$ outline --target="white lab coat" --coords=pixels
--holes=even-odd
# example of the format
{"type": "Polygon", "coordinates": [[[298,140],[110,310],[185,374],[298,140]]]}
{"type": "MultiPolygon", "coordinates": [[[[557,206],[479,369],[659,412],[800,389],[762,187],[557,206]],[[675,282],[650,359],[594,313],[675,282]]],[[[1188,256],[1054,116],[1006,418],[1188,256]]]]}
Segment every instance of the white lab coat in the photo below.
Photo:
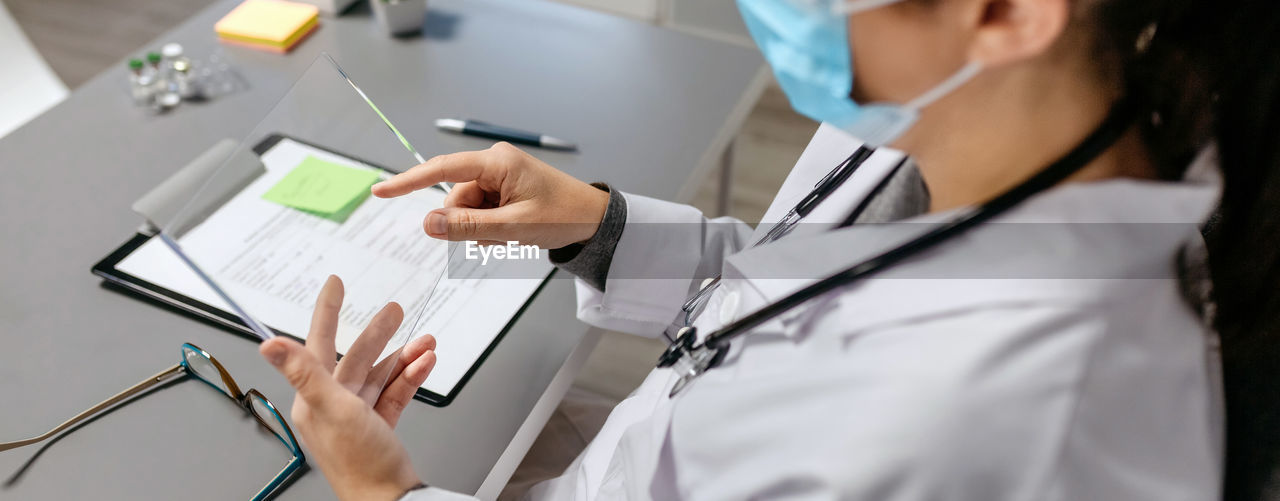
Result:
{"type": "MultiPolygon", "coordinates": [[[[669,370],[656,370],[614,410],[600,433],[563,475],[534,487],[531,498],[554,500],[656,499],[1057,500],[1217,500],[1222,476],[1222,436],[1215,337],[1189,307],[1172,270],[1182,247],[1198,238],[1193,227],[1206,218],[1220,196],[1210,152],[1191,169],[1200,179],[1175,182],[1116,180],[1062,186],[1042,194],[996,219],[1000,222],[1075,223],[1192,223],[1150,226],[1186,231],[1143,231],[1146,225],[1047,224],[1011,245],[985,224],[902,263],[865,282],[836,290],[736,341],[726,361],[672,399],[667,396],[675,378],[669,370]],[[1078,267],[1102,270],[1084,278],[1043,272],[1078,267]]],[[[862,225],[829,233],[802,229],[773,244],[743,251],[755,231],[743,224],[711,224],[691,207],[628,194],[628,228],[640,222],[684,223],[705,228],[703,239],[662,238],[654,231],[624,232],[613,257],[606,293],[578,284],[579,317],[604,328],[657,336],[675,316],[689,291],[694,270],[723,269],[726,279],[695,324],[703,334],[900,239],[896,226],[862,225]]],[[[825,124],[813,139],[764,219],[776,220],[859,143],[825,124]]],[[[896,162],[891,153],[879,153],[807,220],[838,221],[896,162]]],[[[466,498],[431,487],[405,497],[414,500],[466,498]]],[[[949,213],[913,218],[920,221],[939,220],[949,213]]]]}

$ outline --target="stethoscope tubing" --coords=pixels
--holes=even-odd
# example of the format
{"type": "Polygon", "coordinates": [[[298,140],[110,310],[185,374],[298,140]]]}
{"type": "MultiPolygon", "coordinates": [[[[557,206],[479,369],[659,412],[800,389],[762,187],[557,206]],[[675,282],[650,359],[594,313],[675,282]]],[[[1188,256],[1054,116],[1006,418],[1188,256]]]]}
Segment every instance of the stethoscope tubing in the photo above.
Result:
{"type": "Polygon", "coordinates": [[[727,349],[729,342],[770,320],[808,301],[840,287],[849,285],[886,269],[969,229],[1003,213],[1035,195],[1058,184],[1074,174],[1120,139],[1138,114],[1137,101],[1125,97],[1115,104],[1105,120],[1073,150],[1020,184],[961,216],[907,242],[869,258],[788,295],[720,328],[707,336],[701,345],[714,350],[727,349]]]}
{"type": "MultiPolygon", "coordinates": [[[[796,224],[810,213],[836,190],[868,159],[875,153],[875,149],[864,144],[843,160],[814,185],[814,189],[792,208],[759,239],[751,247],[755,247],[772,242],[790,233],[796,224]]],[[[721,283],[722,277],[718,275],[706,281],[682,306],[684,326],[691,325],[701,305],[721,283]]],[[[888,177],[892,177],[905,162],[905,157],[890,173],[888,177]]],[[[665,330],[664,334],[672,343],[676,340],[665,330]]],[[[853,218],[865,208],[865,202],[855,212],[853,218]]],[[[872,191],[877,192],[885,185],[884,181],[872,191]]]]}

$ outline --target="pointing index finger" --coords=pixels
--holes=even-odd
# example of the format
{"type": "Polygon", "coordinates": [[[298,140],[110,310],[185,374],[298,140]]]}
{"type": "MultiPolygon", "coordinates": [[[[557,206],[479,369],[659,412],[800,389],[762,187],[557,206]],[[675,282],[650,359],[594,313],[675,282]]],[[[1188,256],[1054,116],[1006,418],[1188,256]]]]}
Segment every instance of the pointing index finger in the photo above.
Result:
{"type": "Polygon", "coordinates": [[[491,170],[483,151],[469,151],[437,156],[387,180],[376,184],[372,188],[372,194],[381,198],[388,198],[400,196],[444,182],[462,183],[479,179],[491,170]]]}

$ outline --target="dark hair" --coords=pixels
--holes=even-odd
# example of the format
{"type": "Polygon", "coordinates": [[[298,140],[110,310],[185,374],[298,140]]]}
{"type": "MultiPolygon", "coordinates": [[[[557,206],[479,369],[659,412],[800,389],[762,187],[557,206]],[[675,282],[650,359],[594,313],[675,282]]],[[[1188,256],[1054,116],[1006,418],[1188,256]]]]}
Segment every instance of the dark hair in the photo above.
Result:
{"type": "Polygon", "coordinates": [[[1126,91],[1149,101],[1154,111],[1151,121],[1144,121],[1143,133],[1163,177],[1177,177],[1197,150],[1216,140],[1225,188],[1219,209],[1205,229],[1213,291],[1212,319],[1222,341],[1223,371],[1227,412],[1225,500],[1280,499],[1280,294],[1280,183],[1280,5],[1274,0],[1094,0],[1098,40],[1118,61],[1126,91]]]}
{"type": "MultiPolygon", "coordinates": [[[[1224,185],[1221,203],[1204,228],[1214,292],[1208,314],[1220,336],[1226,406],[1226,462],[1224,500],[1280,500],[1280,165],[1280,4],[1275,0],[1075,0],[1077,19],[1093,27],[1086,35],[1093,40],[1104,74],[1118,75],[1127,95],[1146,100],[1153,114],[1141,123],[1143,137],[1157,164],[1157,175],[1168,180],[1180,178],[1197,152],[1216,141],[1224,185]]],[[[918,0],[929,5],[942,0],[918,0]]]]}

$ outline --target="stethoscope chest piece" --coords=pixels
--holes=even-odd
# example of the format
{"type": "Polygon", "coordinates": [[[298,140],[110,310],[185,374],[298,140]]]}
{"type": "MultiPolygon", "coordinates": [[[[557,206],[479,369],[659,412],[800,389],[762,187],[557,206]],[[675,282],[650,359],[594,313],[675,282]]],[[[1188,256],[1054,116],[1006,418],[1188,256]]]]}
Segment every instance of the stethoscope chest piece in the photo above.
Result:
{"type": "Polygon", "coordinates": [[[678,375],[678,379],[671,389],[669,396],[673,397],[688,386],[691,382],[708,370],[715,367],[723,360],[727,347],[708,346],[704,343],[697,343],[697,329],[692,326],[687,326],[680,329],[677,334],[677,338],[669,346],[660,357],[658,364],[658,368],[670,368],[678,375]]]}

